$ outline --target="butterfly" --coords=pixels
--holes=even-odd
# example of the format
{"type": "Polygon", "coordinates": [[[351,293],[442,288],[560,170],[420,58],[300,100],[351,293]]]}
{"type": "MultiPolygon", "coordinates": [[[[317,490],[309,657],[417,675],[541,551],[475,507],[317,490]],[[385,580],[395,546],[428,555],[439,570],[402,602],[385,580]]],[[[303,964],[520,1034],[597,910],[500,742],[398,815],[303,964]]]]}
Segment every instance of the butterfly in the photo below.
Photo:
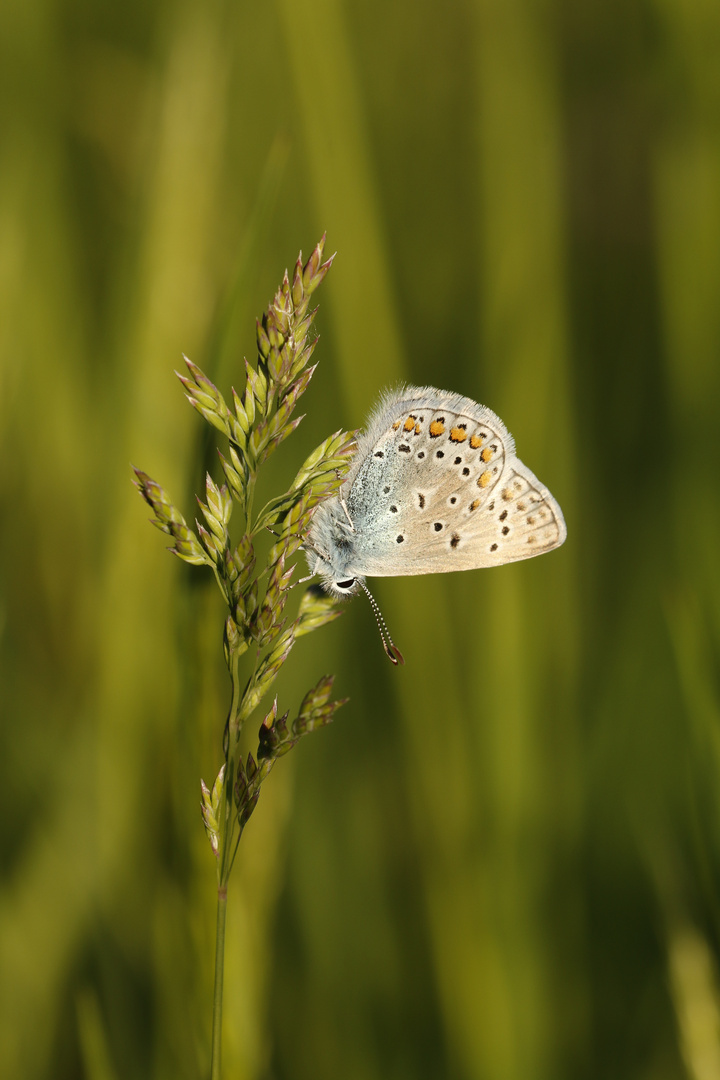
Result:
{"type": "Polygon", "coordinates": [[[408,386],[384,394],[357,440],[357,448],[339,493],[317,506],[304,543],[311,572],[319,576],[326,591],[336,596],[348,596],[365,587],[365,577],[440,573],[497,566],[542,554],[560,546],[566,538],[566,524],[558,502],[516,455],[514,440],[499,417],[488,408],[458,394],[433,388],[408,386]]]}

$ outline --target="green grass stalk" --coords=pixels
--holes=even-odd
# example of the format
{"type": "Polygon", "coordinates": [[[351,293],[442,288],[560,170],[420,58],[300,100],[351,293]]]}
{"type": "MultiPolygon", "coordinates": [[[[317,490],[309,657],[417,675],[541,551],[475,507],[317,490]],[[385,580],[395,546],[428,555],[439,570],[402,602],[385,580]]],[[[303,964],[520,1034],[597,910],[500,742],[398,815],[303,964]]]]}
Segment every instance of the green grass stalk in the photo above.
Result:
{"type": "Polygon", "coordinates": [[[231,683],[231,702],[222,740],[224,760],[211,789],[201,780],[203,822],[217,865],[218,903],[212,1026],[211,1079],[219,1080],[221,1072],[223,981],[228,882],[242,833],[258,801],[261,786],[274,765],[306,733],[330,722],[343,700],[330,701],[333,676],[324,676],[306,693],[295,720],[288,726],[289,711],[278,717],[277,696],[259,727],[257,753],[245,756],[241,743],[242,730],[271,688],[297,638],[335,619],[341,613],[331,598],[312,587],[305,591],[293,621],[283,618],[298,555],[315,506],[338,490],[355,438],[341,430],[328,437],[304,462],[288,491],[270,500],[256,516],[253,512],[253,498],[259,467],[296,428],[302,418],[290,418],[315,369],[308,364],[317,342],[308,337],[315,313],[309,309],[310,298],[331,267],[332,258],[323,263],[324,236],[304,265],[300,255],[291,280],[288,272],[257,328],[258,358],[254,366],[245,361],[245,387],[242,396],[232,390],[232,409],[216,386],[186,357],[188,375],[179,376],[191,405],[228,440],[226,455],[218,452],[226,483],[218,486],[208,474],[205,501],[198,500],[203,520],[193,531],[157,482],[136,468],[136,485],[154,513],[153,523],[174,540],[170,550],[186,562],[211,568],[228,609],[224,631],[224,652],[231,683]],[[264,566],[257,565],[256,538],[267,530],[276,538],[264,566]],[[239,660],[248,650],[254,654],[250,676],[241,673],[239,660]],[[235,540],[231,536],[230,520],[236,506],[242,520],[235,540]]]}

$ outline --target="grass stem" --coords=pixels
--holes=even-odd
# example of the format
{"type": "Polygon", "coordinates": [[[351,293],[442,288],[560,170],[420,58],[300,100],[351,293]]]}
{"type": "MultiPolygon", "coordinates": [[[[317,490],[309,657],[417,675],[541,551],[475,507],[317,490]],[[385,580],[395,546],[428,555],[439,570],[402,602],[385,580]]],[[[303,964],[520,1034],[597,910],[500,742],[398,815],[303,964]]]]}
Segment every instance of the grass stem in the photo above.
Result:
{"type": "Polygon", "coordinates": [[[217,921],[214,988],[213,1003],[212,1038],[211,1073],[211,1080],[221,1080],[222,1013],[224,961],[226,916],[227,904],[227,889],[226,885],[219,885],[218,890],[217,921]]]}

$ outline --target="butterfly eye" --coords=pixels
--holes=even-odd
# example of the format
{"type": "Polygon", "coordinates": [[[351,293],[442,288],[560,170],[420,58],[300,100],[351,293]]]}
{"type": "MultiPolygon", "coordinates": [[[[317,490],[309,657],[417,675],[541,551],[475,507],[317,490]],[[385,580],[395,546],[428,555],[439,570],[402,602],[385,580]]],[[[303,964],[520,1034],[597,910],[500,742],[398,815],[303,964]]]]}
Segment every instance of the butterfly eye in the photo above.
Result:
{"type": "Polygon", "coordinates": [[[337,589],[347,590],[351,589],[355,583],[355,579],[349,579],[341,582],[335,582],[337,589]]]}

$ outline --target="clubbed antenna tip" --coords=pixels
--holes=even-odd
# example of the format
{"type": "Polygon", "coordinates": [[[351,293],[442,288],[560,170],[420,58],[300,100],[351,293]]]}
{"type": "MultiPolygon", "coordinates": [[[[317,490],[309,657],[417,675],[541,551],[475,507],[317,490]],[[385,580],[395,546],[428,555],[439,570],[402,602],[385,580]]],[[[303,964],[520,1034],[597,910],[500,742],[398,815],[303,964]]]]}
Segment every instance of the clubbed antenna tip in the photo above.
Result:
{"type": "Polygon", "coordinates": [[[360,586],[367,596],[371,604],[372,609],[375,615],[383,646],[385,652],[388,657],[395,666],[402,665],[405,663],[403,655],[393,642],[377,603],[375,599],[363,581],[356,579],[356,584],[360,586]]]}
{"type": "Polygon", "coordinates": [[[404,666],[405,661],[403,656],[399,649],[392,643],[388,644],[383,641],[384,648],[387,655],[393,664],[397,666],[399,665],[404,666]]]}

